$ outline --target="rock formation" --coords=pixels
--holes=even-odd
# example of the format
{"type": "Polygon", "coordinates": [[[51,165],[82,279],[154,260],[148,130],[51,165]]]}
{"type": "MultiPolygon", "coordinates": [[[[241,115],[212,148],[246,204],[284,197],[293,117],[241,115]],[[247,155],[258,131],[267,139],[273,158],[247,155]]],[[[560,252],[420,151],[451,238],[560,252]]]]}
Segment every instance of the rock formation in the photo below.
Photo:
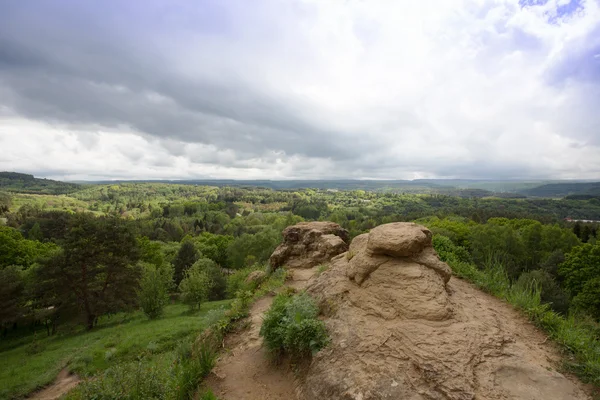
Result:
{"type": "MultiPolygon", "coordinates": [[[[302,399],[342,399],[349,400],[392,399],[450,399],[454,400],[487,399],[588,399],[576,384],[555,371],[548,357],[555,353],[542,346],[543,336],[507,305],[477,290],[463,281],[452,279],[449,267],[439,260],[431,245],[431,231],[421,226],[410,223],[394,223],[380,226],[353,240],[348,251],[333,258],[329,269],[310,281],[307,290],[321,305],[332,340],[328,347],[316,354],[301,381],[298,390],[302,399]]],[[[283,265],[304,267],[325,261],[325,257],[344,247],[345,242],[331,232],[333,225],[308,223],[286,229],[284,244],[278,248],[271,259],[274,266],[283,265]]]]}
{"type": "Polygon", "coordinates": [[[328,261],[333,257],[348,250],[348,232],[337,224],[332,222],[303,222],[286,228],[283,232],[283,243],[279,245],[270,258],[270,263],[273,269],[275,269],[285,265],[288,268],[310,268],[328,261]]]}

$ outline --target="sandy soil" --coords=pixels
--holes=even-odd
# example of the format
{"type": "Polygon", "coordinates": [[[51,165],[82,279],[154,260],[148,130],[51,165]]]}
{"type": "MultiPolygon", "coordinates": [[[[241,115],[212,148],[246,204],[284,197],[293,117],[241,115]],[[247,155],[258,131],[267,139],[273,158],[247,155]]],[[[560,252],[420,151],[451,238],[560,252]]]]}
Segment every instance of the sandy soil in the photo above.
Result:
{"type": "MultiPolygon", "coordinates": [[[[294,376],[286,363],[278,365],[273,363],[269,358],[259,333],[263,315],[269,309],[274,297],[266,297],[257,301],[250,310],[250,326],[248,330],[234,334],[227,338],[226,345],[229,349],[219,360],[215,369],[206,381],[206,385],[222,400],[288,400],[296,398],[294,376]]],[[[294,270],[288,285],[298,290],[304,289],[317,268],[294,270]]]]}

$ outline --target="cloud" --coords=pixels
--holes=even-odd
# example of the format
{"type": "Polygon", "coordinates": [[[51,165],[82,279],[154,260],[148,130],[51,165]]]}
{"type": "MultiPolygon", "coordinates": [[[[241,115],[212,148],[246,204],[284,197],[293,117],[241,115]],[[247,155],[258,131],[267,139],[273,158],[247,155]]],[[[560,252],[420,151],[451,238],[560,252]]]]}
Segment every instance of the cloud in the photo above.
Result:
{"type": "Polygon", "coordinates": [[[4,2],[0,7],[0,169],[25,171],[53,177],[184,178],[418,178],[422,177],[553,178],[599,178],[600,166],[597,156],[600,144],[600,63],[596,56],[600,50],[600,4],[595,0],[501,1],[453,0],[404,3],[393,1],[244,1],[190,0],[137,2],[56,0],[42,3],[4,2]]]}

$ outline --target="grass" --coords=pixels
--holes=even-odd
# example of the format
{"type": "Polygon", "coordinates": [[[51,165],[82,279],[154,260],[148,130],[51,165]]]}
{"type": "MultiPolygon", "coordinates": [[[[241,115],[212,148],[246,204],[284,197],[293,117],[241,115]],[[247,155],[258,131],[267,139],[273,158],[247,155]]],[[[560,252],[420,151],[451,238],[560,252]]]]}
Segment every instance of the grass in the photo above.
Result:
{"type": "Polygon", "coordinates": [[[141,311],[128,314],[122,314],[100,320],[98,327],[91,332],[81,330],[68,334],[59,334],[49,337],[39,332],[26,338],[4,341],[0,344],[0,398],[19,398],[53,381],[60,370],[66,367],[82,376],[90,376],[95,375],[119,363],[135,362],[141,358],[150,365],[159,365],[171,362],[176,348],[182,341],[190,340],[223,313],[230,300],[204,303],[199,312],[192,314],[188,312],[187,306],[180,304],[168,305],[162,318],[155,320],[148,320],[141,311]]]}

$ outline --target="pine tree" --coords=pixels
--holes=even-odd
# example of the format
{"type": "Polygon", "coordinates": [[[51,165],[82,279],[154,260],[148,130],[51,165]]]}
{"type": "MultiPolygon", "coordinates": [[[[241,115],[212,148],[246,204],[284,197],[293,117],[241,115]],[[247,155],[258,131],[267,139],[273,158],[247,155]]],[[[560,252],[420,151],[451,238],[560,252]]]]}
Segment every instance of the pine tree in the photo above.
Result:
{"type": "Polygon", "coordinates": [[[96,218],[88,214],[79,215],[71,222],[69,231],[62,243],[62,251],[42,261],[37,273],[38,287],[45,288],[42,292],[55,307],[69,307],[76,304],[84,316],[87,328],[92,329],[100,316],[129,309],[137,303],[137,289],[139,284],[140,268],[136,265],[139,258],[139,246],[134,234],[124,221],[116,217],[96,218]]]}
{"type": "Polygon", "coordinates": [[[185,272],[195,263],[198,258],[198,253],[193,243],[189,240],[184,240],[181,246],[173,263],[175,269],[175,273],[174,277],[176,285],[179,285],[185,275],[185,272]]]}

